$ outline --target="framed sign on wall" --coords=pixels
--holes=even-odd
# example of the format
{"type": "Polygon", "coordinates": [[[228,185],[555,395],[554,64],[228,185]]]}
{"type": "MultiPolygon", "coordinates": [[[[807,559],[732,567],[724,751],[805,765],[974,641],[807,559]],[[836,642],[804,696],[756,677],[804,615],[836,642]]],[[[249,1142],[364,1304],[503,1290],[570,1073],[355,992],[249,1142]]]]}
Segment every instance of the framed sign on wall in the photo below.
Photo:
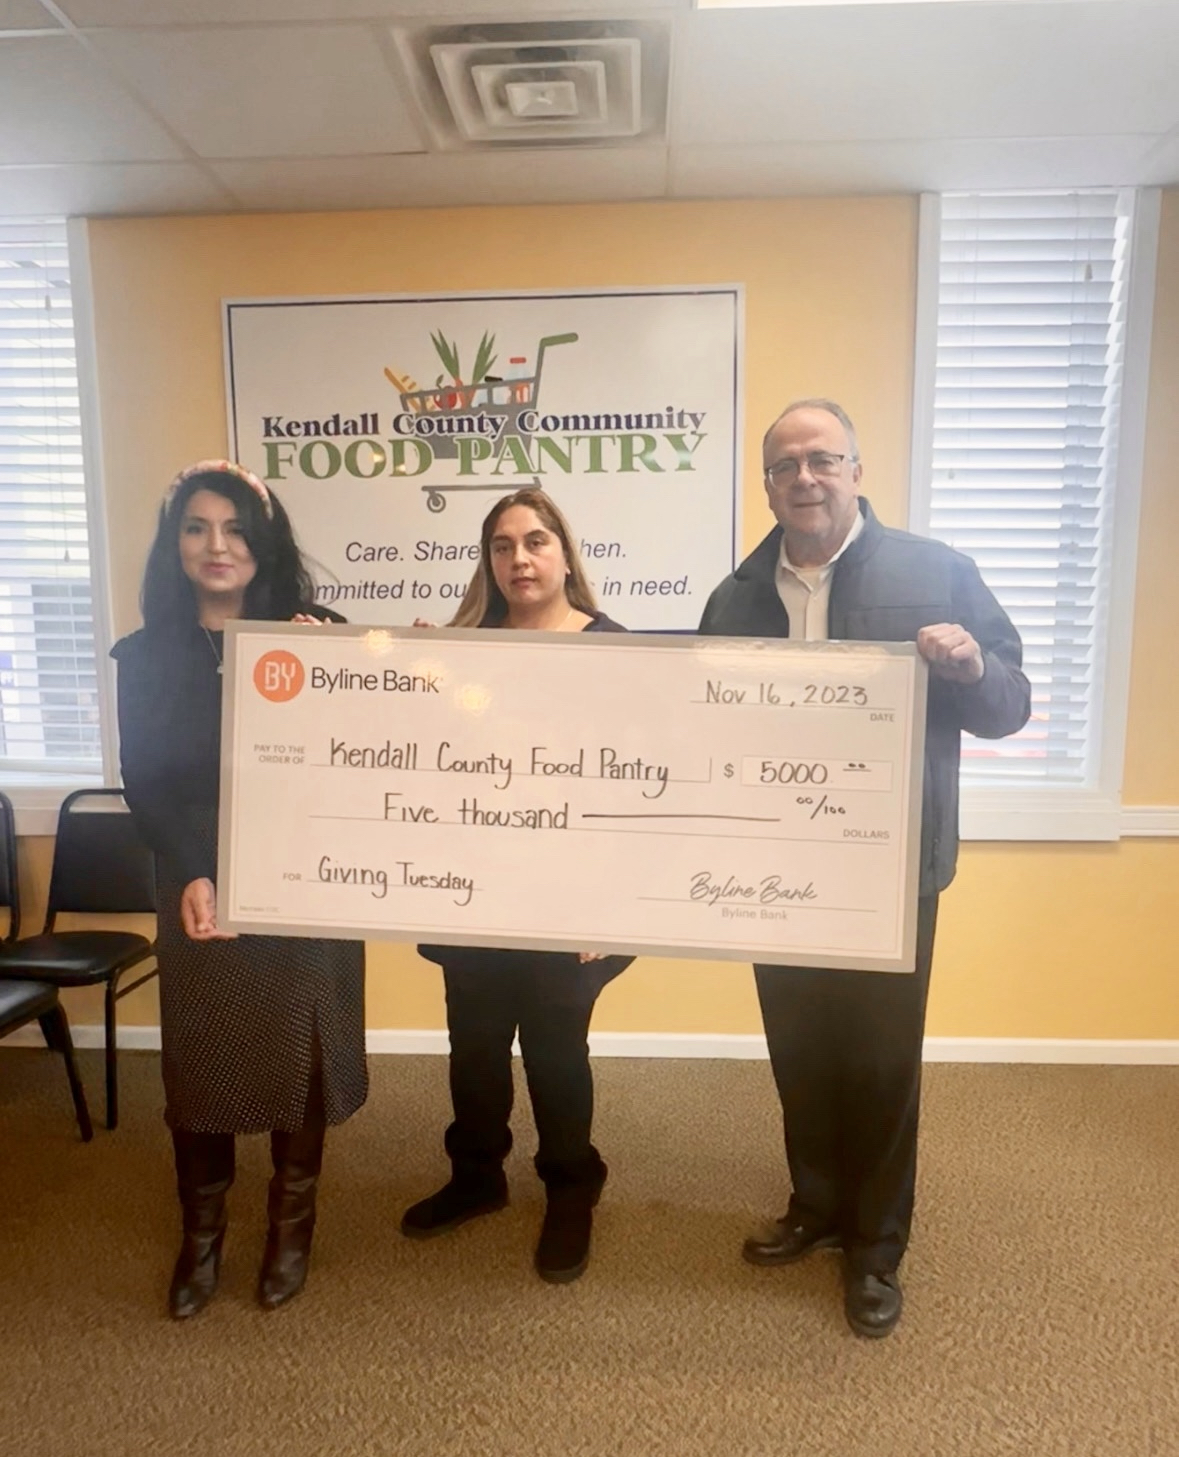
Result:
{"type": "Polygon", "coordinates": [[[261,475],[288,507],[302,546],[318,566],[320,600],[356,622],[393,625],[450,620],[475,569],[480,523],[495,500],[524,486],[542,486],[568,517],[602,608],[632,629],[694,629],[709,592],[734,566],[739,537],[742,292],[736,285],[688,288],[466,295],[232,300],[223,305],[229,439],[234,457],[261,475]]]}

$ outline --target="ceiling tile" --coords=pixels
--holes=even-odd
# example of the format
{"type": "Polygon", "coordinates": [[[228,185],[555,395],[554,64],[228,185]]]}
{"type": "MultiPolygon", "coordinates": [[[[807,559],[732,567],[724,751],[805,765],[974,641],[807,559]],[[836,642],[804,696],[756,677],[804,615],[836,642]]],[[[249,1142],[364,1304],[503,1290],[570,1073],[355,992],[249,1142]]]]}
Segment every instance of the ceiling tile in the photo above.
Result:
{"type": "MultiPolygon", "coordinates": [[[[214,22],[294,21],[424,17],[446,21],[493,17],[496,9],[493,0],[438,0],[435,17],[427,0],[59,0],[61,7],[77,25],[89,27],[190,25],[214,22]]],[[[633,13],[649,13],[654,9],[689,10],[693,0],[628,0],[613,7],[599,0],[513,0],[502,19],[534,18],[542,15],[579,16],[598,10],[615,17],[633,13]]]]}
{"type": "Polygon", "coordinates": [[[316,156],[361,153],[391,153],[421,150],[422,144],[371,28],[359,26],[242,28],[176,31],[95,32],[89,37],[99,53],[155,107],[161,117],[201,155],[228,158],[252,156],[316,156]]]}
{"type": "Polygon", "coordinates": [[[0,168],[0,215],[25,215],[43,213],[58,215],[146,214],[228,211],[233,206],[232,199],[196,165],[181,163],[79,165],[55,167],[0,168]]]}
{"type": "Polygon", "coordinates": [[[0,40],[0,163],[56,163],[174,159],[183,155],[165,131],[96,64],[76,41],[64,34],[42,38],[0,40]]]}
{"type": "Polygon", "coordinates": [[[55,30],[59,28],[59,22],[36,0],[0,0],[0,31],[32,29],[37,30],[55,30]]]}
{"type": "Polygon", "coordinates": [[[299,160],[219,162],[211,166],[247,208],[265,210],[364,209],[393,207],[501,203],[559,203],[622,200],[663,196],[666,183],[666,151],[661,147],[632,147],[405,156],[299,160]]]}
{"type": "MultiPolygon", "coordinates": [[[[670,154],[654,146],[428,155],[375,38],[383,27],[355,23],[430,14],[425,0],[57,0],[96,50],[94,58],[72,37],[4,38],[4,29],[55,24],[37,0],[0,0],[0,164],[152,162],[150,166],[30,166],[0,170],[1,210],[13,211],[12,196],[70,197],[70,211],[218,211],[230,206],[301,209],[625,199],[666,195],[723,197],[1099,183],[1179,183],[1179,0],[973,0],[968,4],[847,4],[690,13],[691,0],[518,0],[509,12],[514,19],[679,10],[670,154]],[[191,165],[165,127],[216,164],[229,194],[191,165]]],[[[490,0],[435,0],[442,21],[489,18],[490,0]]]]}
{"type": "Polygon", "coordinates": [[[1179,117],[1179,4],[1124,0],[1086,5],[1033,4],[893,5],[700,13],[687,25],[676,75],[672,135],[683,144],[714,145],[736,142],[883,140],[913,137],[1058,136],[1147,133],[1167,130],[1179,117]]]}
{"type": "Polygon", "coordinates": [[[824,194],[833,195],[1010,188],[1125,186],[1145,181],[1145,159],[1154,139],[1135,136],[1091,139],[1055,138],[823,143],[782,143],[751,147],[674,148],[669,167],[669,195],[679,198],[708,197],[763,197],[824,194]]]}

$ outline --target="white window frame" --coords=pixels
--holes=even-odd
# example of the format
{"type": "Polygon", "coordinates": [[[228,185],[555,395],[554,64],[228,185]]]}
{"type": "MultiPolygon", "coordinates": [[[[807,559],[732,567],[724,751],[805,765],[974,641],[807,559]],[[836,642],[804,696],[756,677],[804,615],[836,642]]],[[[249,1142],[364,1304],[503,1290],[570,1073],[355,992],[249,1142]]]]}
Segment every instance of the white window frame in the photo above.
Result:
{"type": "MultiPolygon", "coordinates": [[[[1160,208],[1159,189],[1138,189],[1132,226],[1123,377],[1112,518],[1111,579],[1115,586],[1108,603],[1103,680],[1093,698],[1101,706],[1095,747],[1096,781],[1091,787],[1047,787],[963,786],[961,805],[962,839],[1000,841],[1115,841],[1126,833],[1160,833],[1157,829],[1140,829],[1123,813],[1121,801],[1128,710],[1138,542],[1160,208]]],[[[923,535],[930,535],[934,396],[938,306],[941,197],[925,193],[920,198],[912,447],[909,505],[909,529],[923,535]]]]}
{"type": "Polygon", "coordinates": [[[101,774],[0,774],[0,788],[13,803],[18,837],[55,834],[58,812],[63,798],[77,788],[120,784],[119,774],[114,670],[108,654],[113,641],[108,540],[102,465],[103,458],[88,226],[85,218],[67,219],[67,239],[81,417],[81,433],[89,550],[90,578],[102,760],[101,774]]]}

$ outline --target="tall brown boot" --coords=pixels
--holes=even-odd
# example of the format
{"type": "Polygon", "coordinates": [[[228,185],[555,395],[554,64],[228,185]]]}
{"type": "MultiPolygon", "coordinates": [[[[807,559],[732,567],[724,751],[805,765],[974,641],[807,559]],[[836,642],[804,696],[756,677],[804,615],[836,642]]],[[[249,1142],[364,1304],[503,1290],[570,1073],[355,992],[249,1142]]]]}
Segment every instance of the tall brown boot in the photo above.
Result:
{"type": "Polygon", "coordinates": [[[325,1129],[322,1117],[297,1132],[274,1131],[271,1135],[272,1158],[275,1172],[270,1184],[268,1200],[269,1228],[258,1286],[258,1299],[263,1308],[274,1309],[290,1300],[301,1291],[306,1280],[310,1249],[316,1214],[316,1188],[321,1168],[325,1129]]]}
{"type": "Polygon", "coordinates": [[[173,1142],[183,1225],[182,1243],[169,1290],[169,1312],[174,1319],[187,1319],[202,1310],[216,1291],[219,1277],[221,1253],[227,1222],[226,1195],[233,1181],[235,1169],[235,1140],[233,1134],[212,1134],[173,1130],[173,1142]]]}

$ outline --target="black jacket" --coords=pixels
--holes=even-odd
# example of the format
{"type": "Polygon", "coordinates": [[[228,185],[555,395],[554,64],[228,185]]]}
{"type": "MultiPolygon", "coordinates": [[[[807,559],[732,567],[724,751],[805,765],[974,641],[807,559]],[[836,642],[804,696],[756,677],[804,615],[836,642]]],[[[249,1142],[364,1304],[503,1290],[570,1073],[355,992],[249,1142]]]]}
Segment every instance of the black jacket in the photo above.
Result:
{"type": "MultiPolygon", "coordinates": [[[[978,642],[984,655],[984,675],[976,685],[958,685],[930,675],[926,727],[920,894],[942,891],[953,878],[957,861],[960,737],[963,730],[982,738],[999,738],[1020,730],[1030,715],[1030,684],[1021,670],[1022,648],[1016,629],[983,581],[973,560],[940,542],[880,525],[865,497],[859,497],[864,529],[834,565],[829,604],[828,635],[831,640],[899,642],[915,641],[920,628],[944,622],[961,624],[978,642]]],[[[783,531],[777,526],[709,597],[699,628],[700,634],[754,637],[788,637],[790,621],[777,590],[775,576],[783,531]]]]}
{"type": "MultiPolygon", "coordinates": [[[[195,619],[177,634],[138,630],[119,640],[110,651],[118,666],[117,682],[121,772],[127,803],[143,841],[165,862],[166,872],[184,886],[198,878],[216,879],[216,859],[197,827],[203,816],[217,808],[219,799],[222,679],[218,670],[223,652],[222,634],[206,634],[195,619]]],[[[345,622],[339,614],[317,604],[306,608],[307,613],[333,622],[345,622]]]]}

